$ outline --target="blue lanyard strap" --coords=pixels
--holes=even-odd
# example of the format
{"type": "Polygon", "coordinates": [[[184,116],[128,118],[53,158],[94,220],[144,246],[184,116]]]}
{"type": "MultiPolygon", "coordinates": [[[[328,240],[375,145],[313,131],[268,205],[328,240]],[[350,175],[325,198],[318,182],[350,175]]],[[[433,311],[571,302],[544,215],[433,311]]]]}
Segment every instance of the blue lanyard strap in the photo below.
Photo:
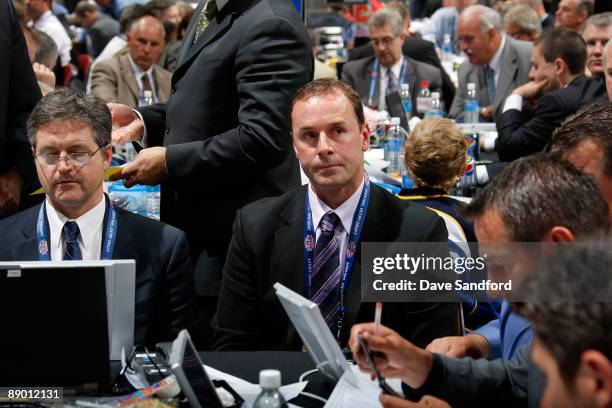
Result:
{"type": "MultiPolygon", "coordinates": [[[[379,74],[380,64],[378,58],[375,58],[373,64],[371,74],[371,78],[369,90],[368,103],[368,107],[376,109],[379,101],[375,100],[379,74]]],[[[401,88],[401,86],[405,81],[405,76],[408,69],[407,65],[407,61],[406,57],[404,57],[400,73],[398,88],[401,88]]]]}
{"type": "MultiPolygon", "coordinates": [[[[117,226],[117,219],[116,212],[109,199],[107,202],[107,210],[108,214],[104,237],[102,243],[101,260],[111,260],[114,250],[116,240],[117,226]]],[[[39,212],[37,224],[37,238],[39,261],[50,261],[50,253],[49,249],[50,241],[48,237],[48,221],[46,215],[46,199],[41,206],[39,212]]]]}
{"type": "MultiPolygon", "coordinates": [[[[370,183],[369,179],[366,175],[364,178],[364,186],[360,197],[358,206],[353,217],[349,238],[346,248],[343,275],[341,280],[340,295],[340,310],[339,329],[345,312],[344,298],[352,272],[355,261],[357,249],[360,239],[368,206],[370,194],[370,183]]],[[[304,269],[306,293],[308,298],[311,299],[313,266],[314,260],[315,238],[315,227],[313,223],[311,210],[309,202],[308,192],[306,192],[304,212],[304,269]]]]}

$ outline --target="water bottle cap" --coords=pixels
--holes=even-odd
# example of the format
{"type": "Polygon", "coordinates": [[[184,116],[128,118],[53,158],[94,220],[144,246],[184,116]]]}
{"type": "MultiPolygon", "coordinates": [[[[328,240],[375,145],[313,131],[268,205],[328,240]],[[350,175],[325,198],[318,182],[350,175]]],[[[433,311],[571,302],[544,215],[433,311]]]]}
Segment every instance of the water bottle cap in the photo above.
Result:
{"type": "Polygon", "coordinates": [[[451,35],[449,34],[444,34],[443,39],[444,37],[444,41],[450,41],[451,35]]]}
{"type": "Polygon", "coordinates": [[[401,84],[401,89],[402,91],[407,90],[409,90],[409,84],[403,83],[405,84],[401,84]]]}
{"type": "Polygon", "coordinates": [[[144,93],[144,97],[147,98],[152,98],[153,95],[151,90],[145,90],[144,93]]]}
{"type": "Polygon", "coordinates": [[[429,87],[429,81],[423,80],[425,81],[421,81],[420,84],[420,85],[422,88],[429,87]]]}
{"type": "Polygon", "coordinates": [[[471,82],[467,84],[467,90],[475,90],[476,88],[476,87],[475,83],[471,82]]]}
{"type": "Polygon", "coordinates": [[[400,124],[400,118],[398,117],[392,117],[391,120],[391,125],[394,126],[399,126],[400,124]]]}
{"type": "Polygon", "coordinates": [[[440,98],[440,93],[438,92],[432,92],[431,96],[435,99],[436,98],[440,98]]]}
{"type": "Polygon", "coordinates": [[[278,389],[281,385],[281,372],[278,370],[268,369],[260,371],[259,376],[259,383],[262,388],[267,389],[278,389]]]}

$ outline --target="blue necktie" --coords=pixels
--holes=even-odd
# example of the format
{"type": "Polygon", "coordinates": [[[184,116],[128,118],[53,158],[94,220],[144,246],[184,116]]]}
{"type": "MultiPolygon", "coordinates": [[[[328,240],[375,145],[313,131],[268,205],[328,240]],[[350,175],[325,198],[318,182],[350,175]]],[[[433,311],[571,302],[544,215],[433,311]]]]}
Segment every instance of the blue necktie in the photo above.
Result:
{"type": "Polygon", "coordinates": [[[339,255],[339,244],[334,236],[334,232],[340,221],[339,217],[335,213],[329,212],[324,215],[319,225],[321,230],[315,246],[315,252],[312,276],[312,301],[319,305],[320,310],[328,326],[334,333],[337,329],[337,325],[340,308],[340,292],[341,270],[339,255]]]}
{"type": "Polygon", "coordinates": [[[80,231],[77,223],[73,221],[68,221],[64,224],[63,231],[65,243],[65,250],[63,260],[82,260],[82,256],[81,251],[78,244],[78,238],[80,231]]]}
{"type": "Polygon", "coordinates": [[[487,92],[489,100],[489,103],[492,104],[494,100],[495,96],[496,89],[495,80],[495,74],[493,70],[489,65],[486,65],[484,69],[485,73],[485,79],[487,88],[487,92]]]}

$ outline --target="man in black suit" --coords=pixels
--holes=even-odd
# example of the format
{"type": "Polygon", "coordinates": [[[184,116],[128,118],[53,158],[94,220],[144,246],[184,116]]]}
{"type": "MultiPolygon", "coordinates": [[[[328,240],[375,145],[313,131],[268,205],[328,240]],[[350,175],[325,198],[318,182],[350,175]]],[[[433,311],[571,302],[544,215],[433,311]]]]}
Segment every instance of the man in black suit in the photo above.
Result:
{"type": "MultiPolygon", "coordinates": [[[[411,35],[409,30],[410,24],[410,16],[406,7],[398,1],[394,1],[386,4],[386,7],[396,9],[402,17],[403,23],[403,33],[405,37],[402,47],[402,53],[417,61],[437,67],[440,71],[442,79],[442,95],[447,112],[450,107],[455,94],[455,87],[450,78],[442,66],[439,58],[435,50],[433,43],[411,35]]],[[[349,50],[348,60],[351,61],[374,56],[374,47],[370,44],[366,44],[349,50]]],[[[412,92],[418,93],[418,89],[411,89],[412,92]]]]}
{"type": "MultiPolygon", "coordinates": [[[[363,152],[369,148],[369,133],[364,123],[364,114],[359,95],[347,85],[334,79],[320,79],[301,88],[294,101],[291,118],[294,147],[303,170],[310,180],[310,184],[276,198],[267,198],[251,204],[238,211],[234,225],[234,232],[225,267],[217,314],[213,320],[215,332],[214,348],[220,350],[300,350],[301,342],[274,293],[273,284],[279,282],[317,303],[330,329],[341,345],[345,346],[352,323],[373,320],[374,304],[362,303],[360,286],[362,269],[360,265],[361,242],[446,242],[447,234],[443,221],[428,209],[414,205],[406,205],[385,190],[370,183],[364,171],[363,152]]],[[[453,303],[386,303],[382,319],[419,344],[424,344],[445,332],[456,332],[457,305],[453,303]]]]}
{"type": "Polygon", "coordinates": [[[161,217],[163,221],[184,230],[187,234],[196,266],[196,284],[199,295],[211,297],[215,305],[221,281],[221,271],[231,235],[231,226],[237,209],[259,198],[278,195],[300,185],[300,179],[297,161],[291,147],[289,120],[289,106],[295,91],[313,77],[313,58],[306,30],[293,4],[284,0],[202,0],[190,23],[172,80],[171,95],[167,103],[139,109],[142,120],[125,105],[110,105],[115,125],[123,127],[114,133],[114,144],[143,137],[146,125],[146,142],[154,147],[142,150],[133,162],[124,167],[121,175],[128,187],[136,183],[152,185],[162,183],[161,217]]]}
{"type": "Polygon", "coordinates": [[[190,327],[196,322],[196,307],[193,283],[193,271],[185,234],[171,226],[113,207],[103,192],[104,171],[110,163],[112,152],[110,143],[111,119],[109,109],[93,96],[86,96],[75,90],[65,89],[48,94],[34,109],[28,121],[28,131],[39,179],[46,193],[46,199],[42,204],[0,221],[0,260],[7,261],[40,260],[62,260],[135,259],[136,265],[135,344],[153,344],[174,339],[181,329],[190,327]]]}
{"type": "Polygon", "coordinates": [[[0,67],[0,218],[16,212],[21,202],[21,192],[28,194],[37,184],[33,162],[30,151],[26,133],[26,122],[29,114],[41,96],[33,71],[25,41],[18,22],[16,13],[11,0],[0,0],[0,53],[2,60],[0,67]]]}
{"type": "Polygon", "coordinates": [[[347,63],[343,68],[342,79],[354,88],[362,98],[363,103],[373,109],[380,111],[386,110],[393,116],[399,116],[402,121],[402,127],[408,128],[399,98],[392,99],[390,95],[398,92],[403,84],[408,84],[412,99],[412,114],[417,115],[416,98],[420,81],[429,81],[429,89],[436,90],[442,86],[442,79],[439,69],[433,66],[419,62],[403,54],[402,45],[405,39],[405,35],[402,31],[402,18],[398,12],[387,8],[383,8],[373,15],[369,22],[369,30],[375,56],[368,57],[347,63]]]}
{"type": "Polygon", "coordinates": [[[604,84],[600,78],[587,78],[584,74],[586,59],[586,49],[584,41],[578,33],[562,27],[543,34],[534,44],[530,74],[531,82],[515,89],[505,102],[503,113],[497,122],[498,136],[495,145],[499,158],[503,161],[510,161],[542,150],[550,140],[552,132],[568,116],[576,112],[581,108],[593,102],[606,99],[606,92],[604,84]],[[521,110],[524,99],[531,100],[538,99],[534,113],[530,114],[521,110]]]}

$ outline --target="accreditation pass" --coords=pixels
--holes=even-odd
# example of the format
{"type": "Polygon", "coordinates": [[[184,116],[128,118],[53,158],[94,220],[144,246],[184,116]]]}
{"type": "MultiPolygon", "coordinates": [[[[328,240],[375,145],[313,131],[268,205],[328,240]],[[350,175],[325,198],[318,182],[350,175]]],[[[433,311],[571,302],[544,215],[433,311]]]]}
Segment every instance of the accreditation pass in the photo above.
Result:
{"type": "Polygon", "coordinates": [[[63,388],[59,387],[20,387],[17,386],[13,387],[0,387],[0,402],[60,402],[63,398],[63,388]]]}

